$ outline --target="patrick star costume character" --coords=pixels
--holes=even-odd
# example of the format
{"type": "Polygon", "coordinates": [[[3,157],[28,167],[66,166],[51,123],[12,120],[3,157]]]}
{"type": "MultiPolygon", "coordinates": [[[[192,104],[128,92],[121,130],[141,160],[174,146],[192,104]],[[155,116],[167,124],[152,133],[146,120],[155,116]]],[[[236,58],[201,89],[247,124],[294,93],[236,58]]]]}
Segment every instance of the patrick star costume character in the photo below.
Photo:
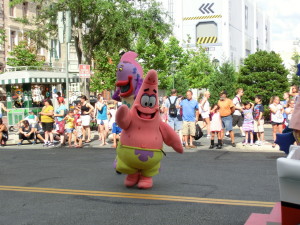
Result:
{"type": "Polygon", "coordinates": [[[130,110],[126,105],[122,105],[118,110],[116,114],[116,123],[123,129],[120,141],[117,148],[117,171],[126,174],[128,174],[124,182],[125,186],[130,187],[135,186],[137,183],[138,188],[144,189],[151,188],[153,185],[152,177],[159,173],[160,166],[160,162],[163,157],[163,142],[172,147],[177,153],[183,153],[183,148],[181,144],[179,136],[175,132],[167,123],[162,122],[159,111],[158,96],[158,81],[157,72],[154,70],[150,70],[147,75],[133,104],[130,110]]]}
{"type": "Polygon", "coordinates": [[[118,101],[122,101],[122,103],[127,105],[130,108],[134,100],[138,93],[140,87],[143,81],[143,70],[140,64],[135,60],[138,55],[134,52],[131,51],[127,52],[121,57],[120,62],[117,67],[117,79],[116,83],[117,89],[113,96],[113,99],[118,101]]]}

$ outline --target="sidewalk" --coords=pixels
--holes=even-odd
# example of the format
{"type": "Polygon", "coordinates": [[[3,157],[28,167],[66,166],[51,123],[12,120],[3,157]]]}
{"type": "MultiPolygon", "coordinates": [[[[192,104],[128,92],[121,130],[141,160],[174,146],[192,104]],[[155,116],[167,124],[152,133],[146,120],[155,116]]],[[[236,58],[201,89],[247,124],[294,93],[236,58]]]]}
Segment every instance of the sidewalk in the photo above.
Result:
{"type": "MultiPolygon", "coordinates": [[[[222,151],[245,152],[281,152],[278,145],[274,149],[272,146],[272,130],[271,125],[265,125],[265,140],[267,141],[264,145],[260,146],[255,145],[251,146],[250,145],[244,146],[242,144],[244,137],[241,136],[238,128],[234,128],[235,135],[235,139],[236,147],[232,147],[230,138],[226,137],[224,139],[224,144],[223,149],[219,150],[215,148],[213,149],[209,149],[210,144],[210,140],[206,136],[206,132],[204,129],[204,136],[200,140],[194,141],[197,148],[193,149],[184,149],[184,152],[195,152],[204,150],[211,151],[222,151]]],[[[27,144],[27,141],[24,141],[22,146],[17,146],[18,140],[18,136],[13,134],[9,134],[9,140],[6,146],[0,149],[36,149],[46,148],[44,149],[57,148],[55,147],[43,147],[42,144],[34,144],[36,145],[27,144]]],[[[100,146],[101,142],[97,139],[99,138],[97,131],[92,131],[92,142],[88,143],[84,143],[84,148],[113,149],[111,146],[113,142],[108,142],[108,145],[100,146]]],[[[175,152],[171,147],[164,145],[164,152],[175,152]]],[[[67,148],[66,146],[62,148],[67,148]]]]}

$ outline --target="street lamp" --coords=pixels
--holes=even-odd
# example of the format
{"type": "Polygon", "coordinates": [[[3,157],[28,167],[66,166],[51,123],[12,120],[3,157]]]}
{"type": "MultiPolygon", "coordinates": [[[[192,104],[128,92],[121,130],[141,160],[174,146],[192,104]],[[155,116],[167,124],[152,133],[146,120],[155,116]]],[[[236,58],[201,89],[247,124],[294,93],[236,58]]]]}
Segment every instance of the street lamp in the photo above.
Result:
{"type": "Polygon", "coordinates": [[[219,66],[220,61],[217,59],[215,57],[212,61],[213,66],[216,68],[219,66]]]}
{"type": "Polygon", "coordinates": [[[176,64],[174,61],[171,65],[170,69],[173,77],[173,90],[174,88],[175,80],[174,75],[176,68],[176,64]]]}

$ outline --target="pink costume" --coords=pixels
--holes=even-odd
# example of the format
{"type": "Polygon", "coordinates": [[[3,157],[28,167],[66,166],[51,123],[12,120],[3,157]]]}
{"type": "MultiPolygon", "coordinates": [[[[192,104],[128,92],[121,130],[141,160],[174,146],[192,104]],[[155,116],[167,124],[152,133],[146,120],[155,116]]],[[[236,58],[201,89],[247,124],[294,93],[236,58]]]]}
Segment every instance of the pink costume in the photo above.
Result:
{"type": "Polygon", "coordinates": [[[163,142],[170,146],[179,153],[183,153],[183,149],[179,137],[168,124],[162,122],[159,111],[158,96],[158,78],[155,70],[150,70],[145,79],[130,110],[127,105],[122,105],[118,110],[116,114],[116,123],[123,129],[117,149],[117,171],[128,174],[125,180],[125,184],[128,188],[137,184],[139,188],[151,188],[153,184],[152,176],[158,174],[160,167],[160,162],[163,156],[162,147],[163,149],[163,142]]]}

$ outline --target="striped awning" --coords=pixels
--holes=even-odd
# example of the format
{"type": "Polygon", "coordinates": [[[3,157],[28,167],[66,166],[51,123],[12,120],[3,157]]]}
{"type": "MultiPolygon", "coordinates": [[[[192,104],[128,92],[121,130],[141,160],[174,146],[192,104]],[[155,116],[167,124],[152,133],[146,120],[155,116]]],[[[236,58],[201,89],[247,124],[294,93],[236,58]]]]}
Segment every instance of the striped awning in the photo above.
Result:
{"type": "MultiPolygon", "coordinates": [[[[61,83],[65,83],[66,81],[66,75],[65,73],[55,72],[32,71],[17,71],[13,72],[8,72],[1,74],[0,75],[0,85],[14,84],[33,83],[46,83],[50,84],[61,83]]],[[[80,82],[80,78],[79,78],[78,74],[70,74],[69,77],[69,82],[72,83],[76,83],[80,82]]]]}
{"type": "Polygon", "coordinates": [[[197,40],[197,44],[201,44],[212,43],[217,43],[217,37],[213,36],[209,37],[199,37],[197,40]]]}

